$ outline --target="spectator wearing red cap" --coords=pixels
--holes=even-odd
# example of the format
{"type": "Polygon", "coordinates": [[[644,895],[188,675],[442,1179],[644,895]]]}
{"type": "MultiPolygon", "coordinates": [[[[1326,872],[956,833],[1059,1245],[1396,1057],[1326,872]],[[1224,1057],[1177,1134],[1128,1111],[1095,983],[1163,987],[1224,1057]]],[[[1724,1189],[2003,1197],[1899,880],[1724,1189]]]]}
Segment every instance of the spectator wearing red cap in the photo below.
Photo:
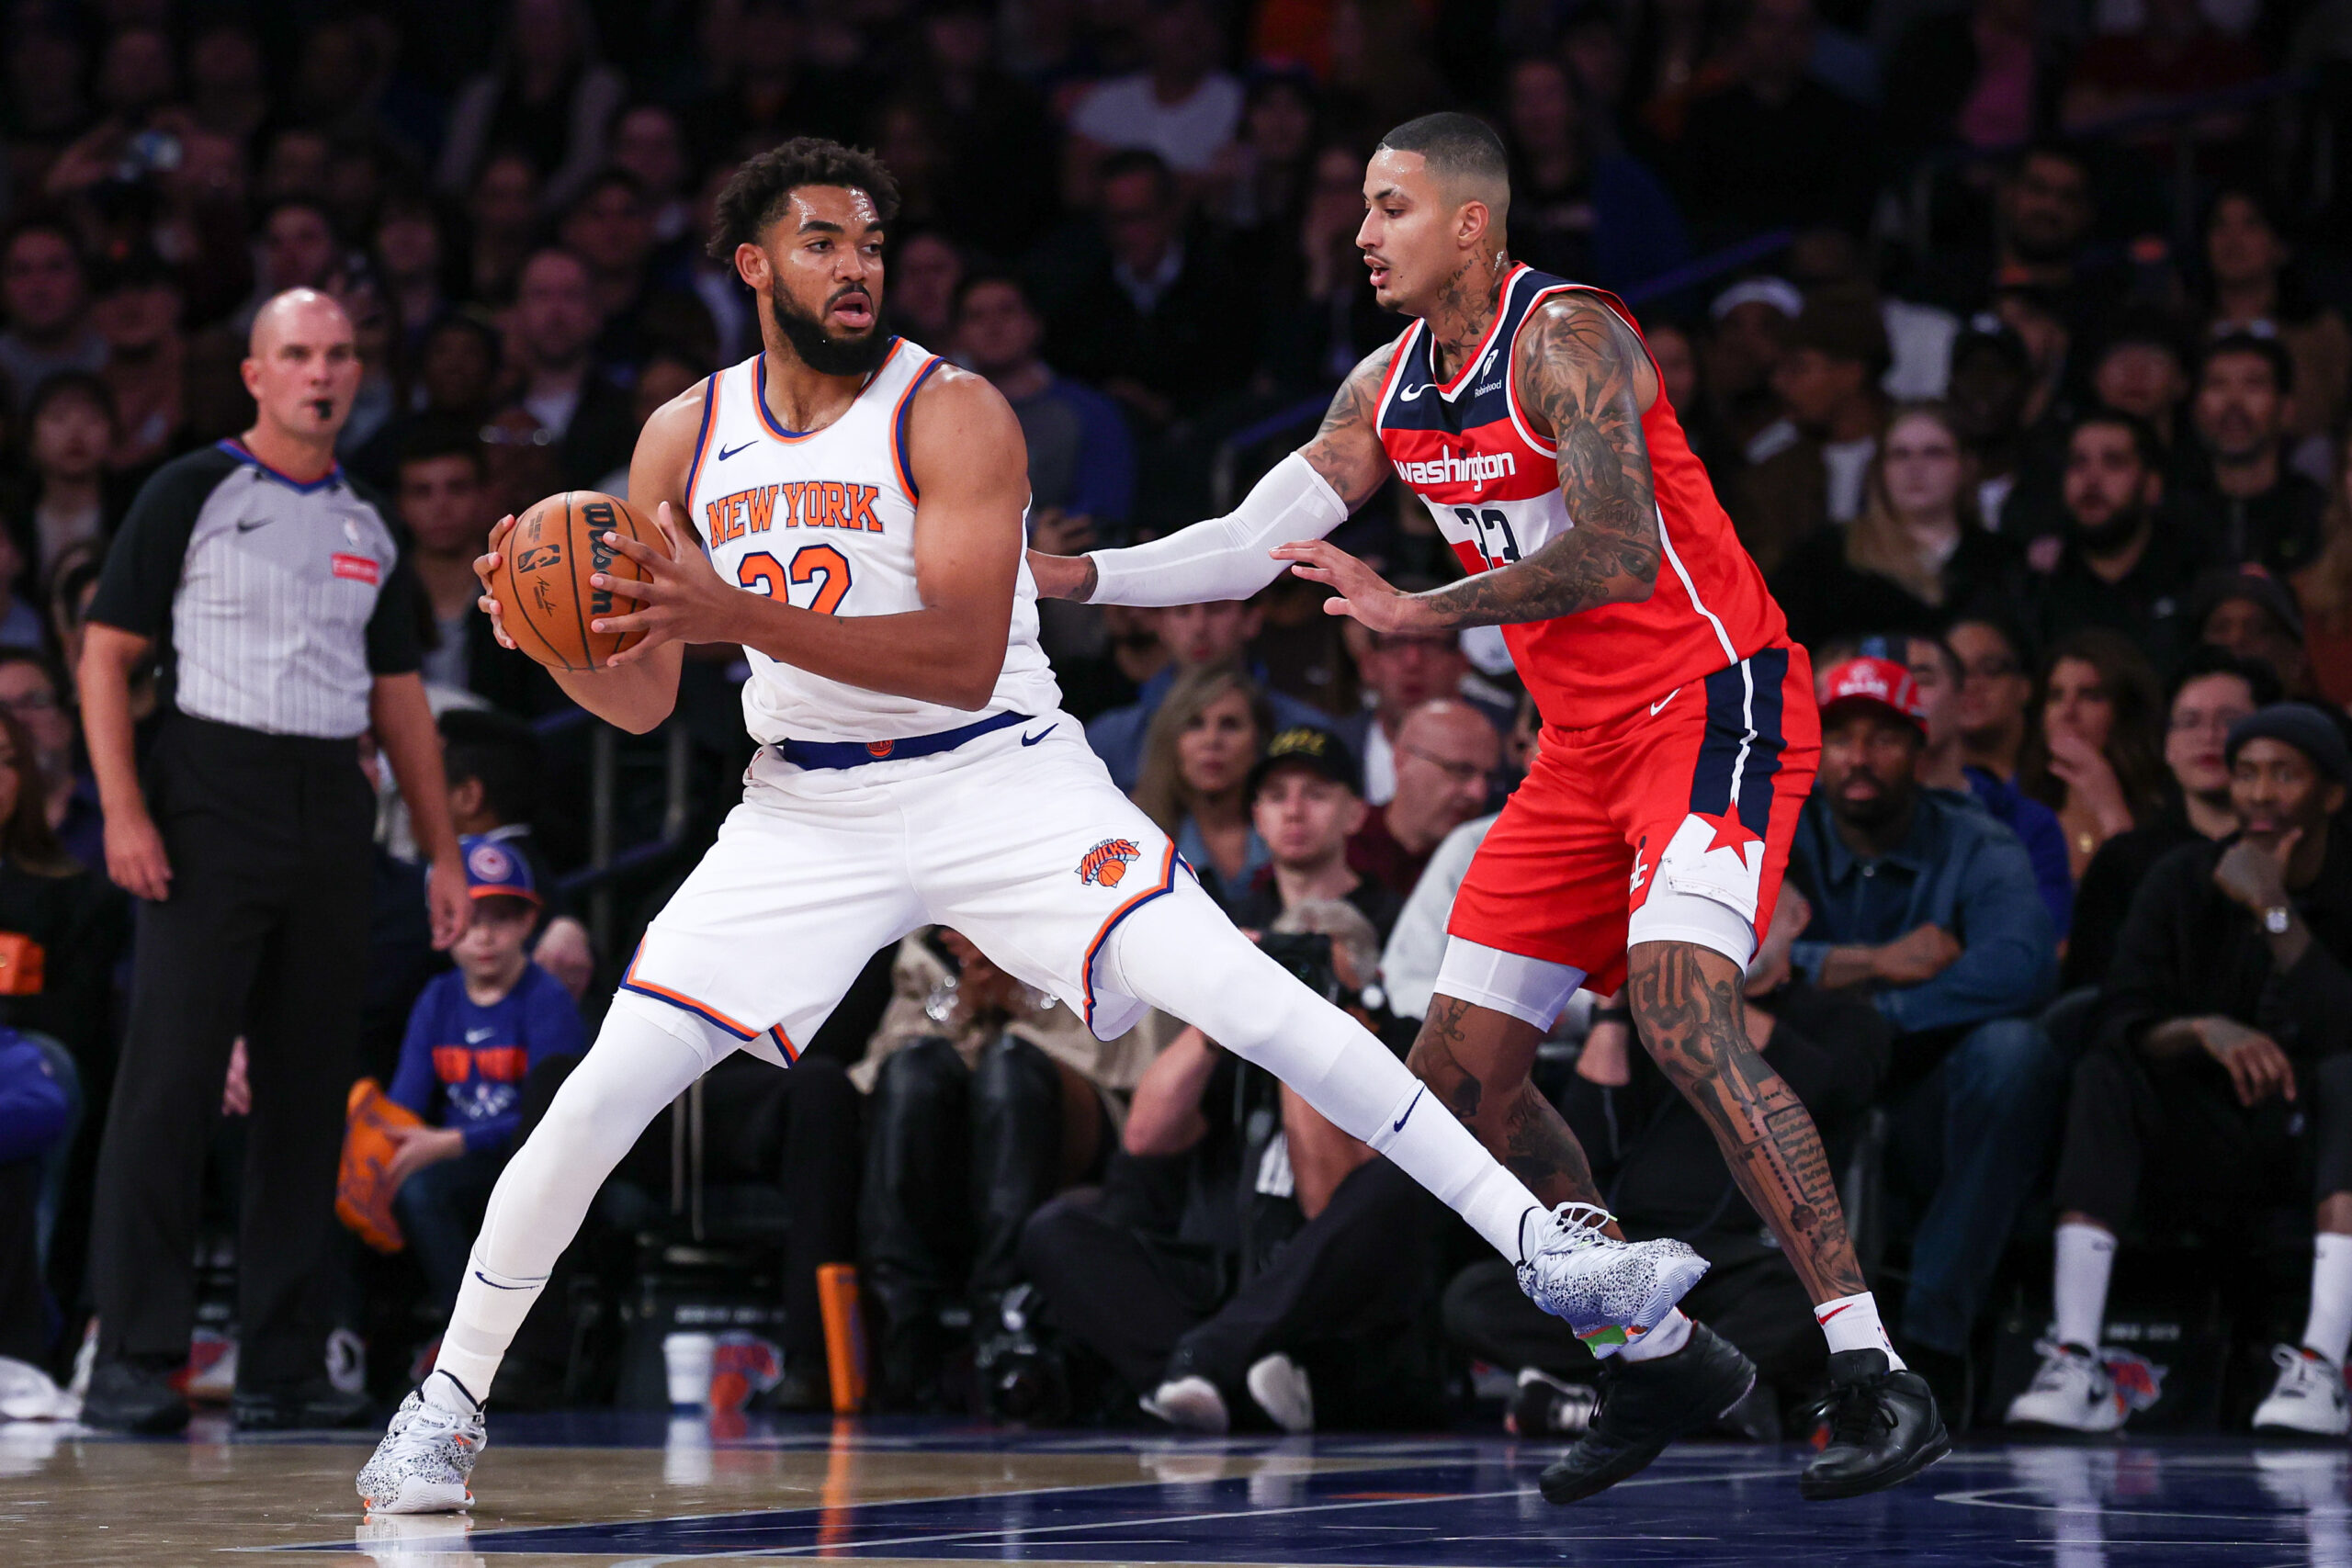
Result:
{"type": "Polygon", "coordinates": [[[2035,1184],[2057,1127],[2066,1073],[2032,1015],[2050,995],[2056,974],[2056,935],[2023,845],[1966,795],[1921,787],[1915,779],[1927,738],[1927,708],[1906,668],[1885,660],[1860,657],[1831,668],[1822,685],[1823,750],[1818,780],[1800,822],[1790,869],[1814,904],[1814,918],[1790,953],[1792,968],[1826,989],[1855,988],[1868,996],[1896,1031],[1888,1087],[1895,1126],[1889,1169],[1891,1188],[1917,1214],[1900,1332],[1905,1359],[1956,1394],[1964,1393],[1962,1356],[2014,1224],[2035,1184]]]}

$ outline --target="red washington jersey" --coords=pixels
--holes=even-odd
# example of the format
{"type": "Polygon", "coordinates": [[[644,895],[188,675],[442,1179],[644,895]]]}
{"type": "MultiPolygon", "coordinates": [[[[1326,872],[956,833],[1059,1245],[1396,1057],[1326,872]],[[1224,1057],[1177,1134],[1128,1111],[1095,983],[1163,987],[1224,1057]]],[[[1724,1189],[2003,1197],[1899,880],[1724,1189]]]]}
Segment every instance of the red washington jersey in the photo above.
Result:
{"type": "MultiPolygon", "coordinates": [[[[1502,627],[1518,671],[1549,726],[1578,730],[1600,725],[1786,639],[1786,621],[1733,528],[1663,389],[1642,418],[1659,519],[1664,560],[1649,599],[1502,627]]],[[[1506,274],[1498,317],[1457,378],[1440,382],[1427,323],[1418,320],[1401,335],[1377,405],[1376,429],[1396,473],[1427,505],[1467,570],[1476,573],[1515,562],[1576,525],[1560,489],[1554,443],[1539,438],[1515,396],[1510,370],[1517,334],[1542,300],[1573,289],[1593,294],[1639,333],[1626,306],[1606,292],[1536,272],[1522,263],[1506,274]]]]}

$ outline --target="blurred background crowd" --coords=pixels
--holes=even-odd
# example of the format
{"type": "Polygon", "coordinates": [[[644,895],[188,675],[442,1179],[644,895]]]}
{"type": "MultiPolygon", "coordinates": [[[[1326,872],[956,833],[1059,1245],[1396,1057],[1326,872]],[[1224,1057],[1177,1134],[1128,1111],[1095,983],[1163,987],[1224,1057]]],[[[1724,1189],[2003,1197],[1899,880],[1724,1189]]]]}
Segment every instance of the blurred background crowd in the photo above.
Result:
{"type": "MultiPolygon", "coordinates": [[[[131,904],[109,881],[70,677],[109,538],[148,474],[252,423],[238,366],[259,302],[304,286],[344,302],[366,367],[338,455],[403,526],[457,830],[526,863],[531,919],[458,961],[493,993],[528,962],[536,1044],[496,1064],[434,1065],[437,970],[407,817],[385,779],[362,1060],[444,1138],[403,1166],[411,1247],[323,1260],[339,1379],[394,1392],[428,1353],[488,1181],[577,1055],[650,912],[698,856],[738,793],[740,650],[694,649],[678,716],[646,739],[592,724],[480,616],[471,562],[493,521],[567,487],[624,492],[635,432],[660,403],[760,346],[750,294],[702,252],[713,196],[741,158],[803,132],[875,147],[900,183],[885,319],[998,385],[1026,433],[1039,548],[1130,543],[1222,511],[1313,429],[1341,374],[1403,326],[1374,306],[1354,246],[1363,160],[1386,127],[1442,107],[1488,116],[1513,157],[1512,256],[1624,296],[1738,530],[1823,671],[1857,654],[1902,667],[1901,746],[1832,755],[1752,990],[1771,1057],[1831,1133],[1873,1277],[1951,1410],[1996,1420],[2047,1317],[2053,1173],[2086,1131],[2080,1098],[2169,1018],[2232,1017],[2311,1072],[2352,1043],[2337,992],[2267,978],[2190,997],[2134,898],[2170,852],[2228,843],[2253,812],[2302,812],[2290,884],[2321,959],[2352,975],[2352,840],[2338,841],[2352,648],[2352,5],[2341,0],[7,0],[0,41],[0,925],[46,953],[38,989],[0,990],[0,1353],[67,1377],[87,1318],[88,1190],[122,1019],[131,904]],[[2272,726],[2320,782],[2292,801],[2244,778],[2232,725],[2286,698],[2317,705],[2335,742],[2272,726]]],[[[749,1325],[748,1396],[787,1408],[824,1397],[815,1269],[859,1265],[881,1405],[1084,1417],[1200,1378],[1222,1392],[1216,1419],[1293,1421],[1249,1373],[1284,1356],[1325,1424],[1438,1420],[1483,1394],[1527,1430],[1573,1429],[1590,1368],[1406,1180],[1198,1037],[1155,1023],[1108,1045],[943,930],[883,953],[790,1075],[741,1057],[647,1134],[511,1360],[502,1403],[630,1401],[648,1387],[644,1347],[684,1324],[749,1325]]],[[[1400,1043],[1427,1003],[1452,887],[1538,728],[1498,637],[1380,637],[1320,613],[1319,589],[1282,582],[1251,602],[1146,611],[1048,604],[1045,633],[1069,704],[1108,765],[1242,923],[1400,1043]]],[[[1765,1367],[1741,1430],[1776,1432],[1821,1374],[1795,1279],[1608,998],[1587,998],[1547,1050],[1543,1072],[1633,1233],[1686,1235],[1718,1264],[1695,1303],[1765,1367]]],[[[2274,1267],[2183,1305],[2164,1272],[2133,1309],[2212,1328],[2211,1420],[2304,1288],[2274,1267]]],[[[1419,503],[1392,485],[1337,536],[1406,587],[1459,571],[1419,503]]],[[[233,1271],[243,1058],[217,1104],[205,1265],[216,1307],[233,1271]]],[[[2309,1133],[2275,1080],[2245,1089],[2245,1144],[2284,1170],[2309,1133]]],[[[2230,1195],[2289,1212],[2294,1258],[2310,1248],[2309,1177],[2289,1171],[2230,1195]]],[[[2151,1247],[2255,1247],[2254,1229],[2165,1211],[2151,1247]]],[[[224,1387],[235,1330],[211,1312],[191,1378],[224,1387]]]]}

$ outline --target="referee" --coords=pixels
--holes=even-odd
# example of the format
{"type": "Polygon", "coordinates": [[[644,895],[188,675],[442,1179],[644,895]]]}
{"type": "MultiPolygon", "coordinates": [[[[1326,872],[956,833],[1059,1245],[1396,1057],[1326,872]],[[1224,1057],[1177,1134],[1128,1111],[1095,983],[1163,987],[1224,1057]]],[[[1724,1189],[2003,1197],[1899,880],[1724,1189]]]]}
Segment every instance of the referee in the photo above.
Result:
{"type": "Polygon", "coordinates": [[[384,506],[343,476],[333,453],[362,374],[350,320],[333,299],[300,288],[268,300],[255,320],[242,372],[258,415],[243,436],[170,461],[142,487],[112,545],[90,613],[78,682],[112,879],[140,898],[129,1025],[98,1159],[91,1269],[98,1322],[97,1360],[82,1418],[96,1427],[155,1433],[181,1428],[189,1412],[165,1380],[188,1356],[200,1178],[234,1036],[244,1034],[252,1094],[238,1249],[240,1349],[233,1415],[249,1430],[341,1424],[364,1413],[364,1396],[339,1395],[327,1382],[322,1288],[368,959],[373,795],[360,769],[356,737],[372,727],[429,858],[433,940],[446,948],[464,925],[465,885],[420,668],[416,590],[384,506]],[[165,706],[141,773],[134,754],[130,679],[158,653],[165,706]]]}

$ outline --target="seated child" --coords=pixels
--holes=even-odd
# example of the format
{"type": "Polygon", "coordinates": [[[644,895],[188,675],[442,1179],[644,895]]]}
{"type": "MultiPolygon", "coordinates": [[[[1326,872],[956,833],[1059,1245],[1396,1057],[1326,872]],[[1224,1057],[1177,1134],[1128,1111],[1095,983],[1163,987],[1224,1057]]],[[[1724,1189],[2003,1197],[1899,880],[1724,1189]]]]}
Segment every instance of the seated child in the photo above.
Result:
{"type": "Polygon", "coordinates": [[[526,955],[526,944],[537,919],[541,901],[527,862],[506,847],[485,838],[467,837],[461,843],[472,908],[471,923],[451,951],[457,967],[428,983],[413,1007],[390,1097],[432,1124],[395,1134],[401,1145],[389,1175],[396,1185],[395,1212],[442,1311],[452,1307],[490,1193],[509,1154],[518,1122],[522,1083],[529,1067],[546,1057],[586,1050],[584,1028],[571,993],[526,955]]]}

